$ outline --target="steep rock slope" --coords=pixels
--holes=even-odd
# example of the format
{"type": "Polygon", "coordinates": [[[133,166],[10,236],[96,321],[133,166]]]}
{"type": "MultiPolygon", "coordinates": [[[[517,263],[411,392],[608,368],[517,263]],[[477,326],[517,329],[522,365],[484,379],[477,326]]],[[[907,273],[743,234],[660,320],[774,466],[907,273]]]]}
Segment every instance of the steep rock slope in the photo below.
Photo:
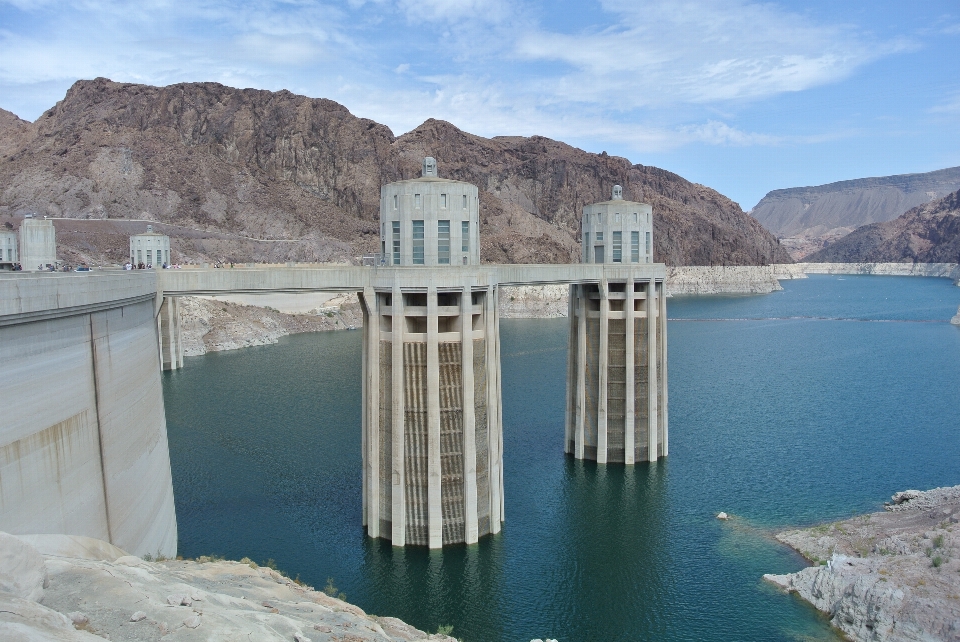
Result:
{"type": "MultiPolygon", "coordinates": [[[[656,259],[672,264],[760,264],[790,261],[773,237],[727,197],[661,169],[630,164],[626,159],[589,153],[543,137],[477,137],[435,119],[400,137],[376,122],[353,116],[345,107],[326,99],[311,99],[284,91],[239,90],[212,83],[190,83],[161,87],[116,83],[103,78],[75,83],[61,102],[30,124],[0,113],[0,216],[15,222],[18,215],[31,211],[71,219],[140,219],[168,224],[176,261],[221,259],[226,261],[351,260],[360,253],[378,251],[379,187],[385,183],[418,176],[422,155],[437,157],[442,177],[471,181],[481,187],[482,257],[488,262],[565,262],[578,260],[580,210],[584,204],[607,199],[613,183],[623,184],[626,197],[653,203],[656,220],[656,259]],[[219,243],[204,243],[204,235],[218,235],[219,243]]],[[[123,260],[123,232],[89,233],[73,254],[89,261],[123,260]]]]}
{"type": "Polygon", "coordinates": [[[881,262],[960,263],[960,190],[935,201],[912,209],[901,216],[891,221],[864,226],[807,258],[808,262],[881,262]]]}
{"type": "Polygon", "coordinates": [[[892,220],[912,208],[944,196],[960,188],[960,166],[927,173],[868,178],[839,182],[813,187],[803,187],[770,191],[750,213],[773,233],[782,237],[838,235],[867,224],[892,220]]]}

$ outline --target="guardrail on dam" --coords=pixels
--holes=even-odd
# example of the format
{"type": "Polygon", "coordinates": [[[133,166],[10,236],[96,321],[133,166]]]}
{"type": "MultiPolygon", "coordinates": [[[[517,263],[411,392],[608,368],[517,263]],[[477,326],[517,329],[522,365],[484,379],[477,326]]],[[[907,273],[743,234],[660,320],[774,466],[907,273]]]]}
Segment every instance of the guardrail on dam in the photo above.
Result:
{"type": "Polygon", "coordinates": [[[123,271],[82,274],[17,273],[0,276],[0,360],[5,378],[0,386],[0,529],[14,534],[60,533],[89,536],[109,542],[133,554],[176,555],[177,531],[158,354],[156,273],[123,271]]]}

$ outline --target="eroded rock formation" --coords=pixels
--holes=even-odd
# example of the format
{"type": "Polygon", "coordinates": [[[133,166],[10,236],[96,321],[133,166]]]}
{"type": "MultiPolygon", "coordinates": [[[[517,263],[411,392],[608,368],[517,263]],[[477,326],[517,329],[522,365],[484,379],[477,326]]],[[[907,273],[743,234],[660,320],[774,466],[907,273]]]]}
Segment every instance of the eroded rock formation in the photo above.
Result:
{"type": "Polygon", "coordinates": [[[893,220],[864,226],[805,259],[811,262],[879,262],[946,263],[960,263],[960,190],[941,198],[914,208],[893,220]]]}
{"type": "Polygon", "coordinates": [[[15,223],[16,215],[28,212],[88,221],[89,229],[65,235],[62,228],[81,229],[58,221],[61,246],[79,261],[122,261],[129,230],[91,221],[139,219],[166,224],[161,230],[173,237],[174,261],[314,261],[353,260],[361,253],[379,251],[379,189],[382,184],[419,175],[422,156],[436,156],[443,177],[468,181],[480,186],[482,253],[484,262],[578,262],[581,206],[609,198],[612,184],[624,186],[624,197],[653,203],[656,218],[655,259],[674,265],[750,265],[789,262],[787,254],[761,225],[725,196],[659,168],[632,164],[624,158],[589,153],[544,137],[478,137],[435,119],[397,138],[386,126],[354,116],[338,103],[281,92],[233,89],[214,83],[189,83],[161,87],[116,83],[103,78],[75,83],[63,100],[30,124],[5,111],[0,116],[0,218],[15,223]]]}

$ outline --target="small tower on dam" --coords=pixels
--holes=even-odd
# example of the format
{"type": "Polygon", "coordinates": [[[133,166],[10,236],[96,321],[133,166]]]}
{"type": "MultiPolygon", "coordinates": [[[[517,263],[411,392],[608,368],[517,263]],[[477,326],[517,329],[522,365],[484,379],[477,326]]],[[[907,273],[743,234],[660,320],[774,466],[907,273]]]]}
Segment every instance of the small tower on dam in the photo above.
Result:
{"type": "MultiPolygon", "coordinates": [[[[631,464],[641,461],[654,461],[668,454],[666,311],[662,277],[638,278],[630,277],[625,280],[571,285],[569,298],[570,344],[568,360],[567,416],[565,434],[565,451],[580,459],[631,464]]],[[[621,186],[613,187],[612,200],[585,206],[583,210],[582,258],[584,263],[613,264],[641,264],[653,262],[652,207],[648,204],[623,200],[621,186]]]]}
{"type": "Polygon", "coordinates": [[[171,263],[170,250],[170,239],[167,235],[154,231],[152,225],[147,225],[146,232],[130,236],[130,262],[135,266],[141,263],[147,266],[157,268],[171,263]]]}
{"type": "Polygon", "coordinates": [[[390,539],[394,546],[423,545],[436,548],[455,543],[476,543],[479,537],[500,531],[503,518],[502,451],[497,285],[475,266],[479,266],[479,207],[477,187],[468,183],[438,178],[435,159],[425,158],[422,177],[388,184],[381,188],[381,230],[384,258],[374,286],[364,288],[363,393],[363,521],[370,537],[390,539]]]}
{"type": "Polygon", "coordinates": [[[19,230],[20,260],[23,269],[27,271],[35,271],[42,270],[49,266],[55,266],[57,261],[56,256],[56,234],[53,221],[45,218],[38,219],[28,213],[22,222],[19,230]]]}

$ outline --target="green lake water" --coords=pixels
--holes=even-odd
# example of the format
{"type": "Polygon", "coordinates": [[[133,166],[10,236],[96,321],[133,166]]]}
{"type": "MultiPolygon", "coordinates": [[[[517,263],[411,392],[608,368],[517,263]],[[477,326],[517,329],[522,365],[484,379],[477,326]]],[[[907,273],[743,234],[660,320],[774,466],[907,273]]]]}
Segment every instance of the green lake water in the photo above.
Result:
{"type": "Polygon", "coordinates": [[[397,549],[365,537],[361,523],[360,332],[298,334],[273,345],[187,358],[183,369],[163,376],[181,556],[212,554],[275,561],[280,568],[320,588],[330,577],[349,600],[373,614],[397,616],[426,631],[453,624],[453,635],[468,642],[557,638],[560,642],[632,640],[836,640],[826,621],[809,606],[762,583],[761,574],[797,571],[805,562],[770,538],[775,528],[835,519],[877,509],[896,490],[960,484],[960,329],[947,323],[960,304],[960,290],[944,278],[817,276],[783,283],[784,291],[762,296],[675,297],[669,300],[670,456],[666,461],[629,467],[578,462],[562,453],[568,320],[501,320],[506,516],[504,531],[470,547],[397,549]],[[719,510],[736,516],[727,523],[714,519],[719,510]]]}

